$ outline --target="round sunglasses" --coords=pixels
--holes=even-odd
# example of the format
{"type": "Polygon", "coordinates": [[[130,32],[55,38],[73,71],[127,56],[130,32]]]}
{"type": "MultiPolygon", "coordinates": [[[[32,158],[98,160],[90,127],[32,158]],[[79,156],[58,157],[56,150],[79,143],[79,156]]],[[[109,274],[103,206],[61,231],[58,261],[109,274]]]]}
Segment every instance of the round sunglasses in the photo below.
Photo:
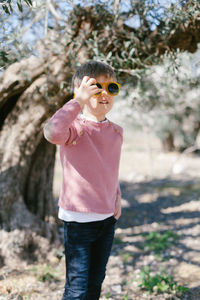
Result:
{"type": "MultiPolygon", "coordinates": [[[[120,84],[115,82],[107,82],[101,83],[97,82],[96,85],[99,89],[105,89],[108,93],[108,94],[112,96],[116,96],[119,93],[120,89],[120,84]]],[[[101,91],[97,93],[93,96],[98,96],[103,92],[101,91]]]]}

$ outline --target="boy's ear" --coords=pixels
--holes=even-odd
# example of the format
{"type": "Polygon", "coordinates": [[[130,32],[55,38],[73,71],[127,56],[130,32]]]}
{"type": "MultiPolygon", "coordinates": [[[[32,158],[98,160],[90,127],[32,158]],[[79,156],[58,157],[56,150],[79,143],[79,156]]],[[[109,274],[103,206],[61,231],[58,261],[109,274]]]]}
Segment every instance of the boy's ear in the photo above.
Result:
{"type": "Polygon", "coordinates": [[[78,87],[76,86],[74,86],[74,90],[73,92],[75,95],[78,89],[78,87]]]}

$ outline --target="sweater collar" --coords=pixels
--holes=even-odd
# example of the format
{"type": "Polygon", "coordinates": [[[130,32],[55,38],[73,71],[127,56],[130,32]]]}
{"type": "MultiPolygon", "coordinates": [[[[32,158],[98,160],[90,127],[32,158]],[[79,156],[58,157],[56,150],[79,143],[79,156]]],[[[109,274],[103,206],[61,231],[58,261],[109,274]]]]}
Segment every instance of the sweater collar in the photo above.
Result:
{"type": "Polygon", "coordinates": [[[95,122],[93,123],[101,124],[109,122],[110,121],[106,118],[105,120],[101,121],[96,121],[90,118],[85,116],[81,113],[79,115],[80,118],[88,121],[95,122]]]}

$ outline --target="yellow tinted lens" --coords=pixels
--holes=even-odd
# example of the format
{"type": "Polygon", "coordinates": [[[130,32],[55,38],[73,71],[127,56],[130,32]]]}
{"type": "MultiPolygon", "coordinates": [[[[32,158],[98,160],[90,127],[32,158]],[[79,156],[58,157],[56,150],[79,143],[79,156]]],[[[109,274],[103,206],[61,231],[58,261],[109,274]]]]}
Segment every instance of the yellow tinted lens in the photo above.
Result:
{"type": "MultiPolygon", "coordinates": [[[[100,83],[96,83],[96,86],[100,89],[102,89],[102,87],[100,83]]],[[[94,95],[99,95],[101,92],[101,91],[97,93],[94,95]]]]}
{"type": "Polygon", "coordinates": [[[115,95],[119,93],[119,86],[115,83],[110,83],[108,86],[108,92],[113,95],[115,95]]]}

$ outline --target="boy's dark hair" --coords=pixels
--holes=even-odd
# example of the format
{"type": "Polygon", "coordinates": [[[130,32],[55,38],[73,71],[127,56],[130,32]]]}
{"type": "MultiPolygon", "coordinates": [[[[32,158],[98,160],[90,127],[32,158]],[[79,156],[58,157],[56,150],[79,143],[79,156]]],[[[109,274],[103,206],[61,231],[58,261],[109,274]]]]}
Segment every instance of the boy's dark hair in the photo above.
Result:
{"type": "Polygon", "coordinates": [[[111,77],[115,78],[116,76],[114,71],[111,66],[108,65],[102,62],[96,61],[88,61],[88,62],[84,64],[77,68],[72,78],[72,90],[74,89],[75,85],[79,86],[84,76],[88,76],[94,78],[98,77],[99,76],[104,76],[108,78],[111,77]]]}

